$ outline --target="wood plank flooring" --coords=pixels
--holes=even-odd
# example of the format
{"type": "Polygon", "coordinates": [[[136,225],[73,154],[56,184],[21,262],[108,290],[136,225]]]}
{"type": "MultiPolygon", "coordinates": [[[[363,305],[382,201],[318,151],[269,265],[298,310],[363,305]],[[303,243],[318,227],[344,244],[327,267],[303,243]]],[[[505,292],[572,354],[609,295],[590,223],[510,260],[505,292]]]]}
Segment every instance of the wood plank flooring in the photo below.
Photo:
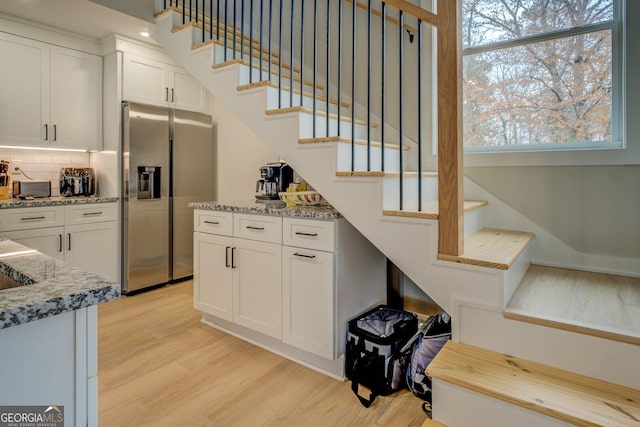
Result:
{"type": "Polygon", "coordinates": [[[421,409],[421,401],[406,390],[387,397],[378,397],[370,409],[364,408],[350,391],[350,383],[340,382],[200,323],[200,313],[192,308],[192,285],[190,281],[99,305],[99,425],[104,426],[415,426],[421,426],[426,418],[421,409]]]}

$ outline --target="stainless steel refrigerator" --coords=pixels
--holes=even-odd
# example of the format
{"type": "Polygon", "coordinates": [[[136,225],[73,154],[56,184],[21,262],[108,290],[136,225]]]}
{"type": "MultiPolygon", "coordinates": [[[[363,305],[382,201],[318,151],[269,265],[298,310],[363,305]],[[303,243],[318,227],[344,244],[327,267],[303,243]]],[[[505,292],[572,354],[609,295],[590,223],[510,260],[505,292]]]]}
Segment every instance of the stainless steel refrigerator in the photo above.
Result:
{"type": "Polygon", "coordinates": [[[154,286],[179,281],[193,276],[193,210],[187,207],[189,202],[213,200],[214,187],[213,176],[214,160],[212,119],[209,115],[167,108],[133,103],[124,101],[122,107],[122,235],[122,290],[126,295],[154,286]]]}

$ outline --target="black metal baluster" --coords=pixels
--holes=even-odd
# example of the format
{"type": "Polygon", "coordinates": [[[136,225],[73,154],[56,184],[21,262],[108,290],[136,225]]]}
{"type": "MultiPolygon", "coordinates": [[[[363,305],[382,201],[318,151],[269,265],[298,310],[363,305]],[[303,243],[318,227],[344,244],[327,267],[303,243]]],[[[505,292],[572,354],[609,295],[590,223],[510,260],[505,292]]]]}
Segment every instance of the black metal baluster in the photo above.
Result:
{"type": "Polygon", "coordinates": [[[404,46],[403,41],[403,12],[401,9],[399,12],[398,34],[399,38],[399,80],[398,78],[399,84],[399,182],[400,188],[399,209],[403,211],[403,131],[403,60],[404,56],[403,49],[404,46]]]}
{"type": "Polygon", "coordinates": [[[289,106],[293,108],[293,99],[294,89],[293,76],[295,67],[294,66],[294,58],[295,40],[294,33],[295,27],[294,20],[295,16],[294,11],[294,0],[291,0],[291,11],[290,15],[291,19],[290,24],[290,81],[290,102],[289,106]]]}
{"type": "Polygon", "coordinates": [[[184,25],[186,21],[185,13],[186,11],[185,4],[185,0],[183,0],[182,3],[182,24],[184,25]]]}
{"type": "Polygon", "coordinates": [[[249,31],[250,35],[249,46],[249,84],[253,83],[253,30],[254,4],[254,0],[250,0],[250,14],[249,31]]]}
{"type": "Polygon", "coordinates": [[[268,79],[270,82],[272,72],[271,68],[272,58],[272,47],[271,49],[272,41],[272,6],[273,0],[269,0],[268,26],[268,57],[267,62],[268,60],[268,79]]]}
{"type": "Polygon", "coordinates": [[[317,6],[317,0],[314,0],[314,15],[313,38],[313,87],[312,92],[313,130],[312,135],[315,139],[317,135],[316,132],[316,94],[317,72],[317,39],[318,41],[317,32],[317,23],[318,19],[317,6]]]}
{"type": "Polygon", "coordinates": [[[418,56],[418,119],[418,192],[418,211],[422,211],[422,20],[418,18],[418,38],[417,42],[418,56]]]}
{"type": "Polygon", "coordinates": [[[209,39],[210,41],[213,37],[213,0],[209,0],[209,8],[210,12],[209,21],[209,39]]]}
{"type": "Polygon", "coordinates": [[[300,46],[301,52],[300,59],[301,57],[300,64],[300,106],[303,107],[304,89],[304,64],[305,54],[304,56],[305,51],[304,47],[305,45],[304,41],[305,39],[304,24],[305,12],[304,14],[305,8],[305,1],[303,0],[301,3],[301,39],[300,46]]]}
{"type": "Polygon", "coordinates": [[[163,2],[163,9],[167,9],[167,1],[165,0],[163,2]]]}
{"type": "MultiPolygon", "coordinates": [[[[206,30],[205,11],[205,0],[202,0],[202,11],[203,15],[202,20],[202,43],[206,42],[205,41],[206,35],[205,37],[206,30]]],[[[199,0],[196,0],[196,10],[197,8],[197,1],[199,0]]]]}
{"type": "MultiPolygon", "coordinates": [[[[198,0],[195,0],[195,23],[197,24],[199,22],[198,11],[198,0]]],[[[190,9],[191,7],[191,1],[190,3],[190,9]]],[[[191,14],[191,9],[190,11],[190,16],[191,14]]]]}
{"type": "Polygon", "coordinates": [[[220,0],[216,0],[216,39],[219,40],[220,40],[219,31],[220,33],[220,0]]]}
{"type": "Polygon", "coordinates": [[[228,33],[228,28],[227,24],[228,18],[228,7],[227,0],[224,0],[224,36],[223,40],[224,44],[224,62],[228,61],[227,60],[227,53],[228,33]]]}
{"type": "Polygon", "coordinates": [[[187,22],[192,22],[192,0],[189,0],[189,21],[187,22]]]}
{"type": "Polygon", "coordinates": [[[381,6],[381,78],[381,130],[380,134],[381,140],[381,170],[385,171],[385,139],[384,135],[385,127],[385,70],[386,48],[386,40],[385,36],[386,24],[386,3],[383,2],[381,6]]]}
{"type": "Polygon", "coordinates": [[[351,97],[352,103],[351,110],[352,108],[351,117],[351,170],[355,171],[355,108],[356,104],[355,97],[355,78],[356,62],[357,58],[356,53],[356,34],[357,12],[356,5],[357,1],[352,0],[352,60],[351,97]]]}
{"type": "Polygon", "coordinates": [[[330,107],[330,45],[331,38],[330,37],[330,29],[331,23],[330,19],[331,15],[330,5],[331,1],[327,0],[327,13],[326,36],[326,80],[325,78],[326,86],[326,128],[326,136],[328,137],[330,133],[330,119],[329,115],[330,107]]]}
{"type": "Polygon", "coordinates": [[[343,32],[343,0],[339,0],[338,23],[338,32],[339,36],[338,45],[338,65],[337,88],[338,93],[337,96],[337,135],[340,136],[341,134],[340,126],[341,118],[341,98],[342,86],[341,88],[342,80],[342,54],[343,32]]]}
{"type": "MultiPolygon", "coordinates": [[[[245,0],[241,0],[241,18],[240,22],[241,30],[240,45],[241,43],[240,55],[241,59],[244,59],[244,27],[245,5],[245,0]]],[[[251,39],[249,39],[249,43],[251,43],[251,39]]]]}
{"type": "Polygon", "coordinates": [[[263,16],[264,4],[264,0],[260,0],[260,15],[259,13],[260,19],[259,30],[260,34],[259,43],[259,81],[262,81],[262,63],[263,41],[263,22],[264,18],[263,16]]]}
{"type": "Polygon", "coordinates": [[[280,8],[279,13],[279,48],[278,55],[279,53],[278,64],[278,70],[279,74],[278,81],[278,108],[282,108],[282,80],[283,76],[282,71],[282,23],[283,11],[282,13],[283,0],[280,0],[279,3],[280,8]]]}
{"type": "Polygon", "coordinates": [[[371,171],[371,78],[372,36],[371,31],[372,9],[372,5],[371,7],[372,0],[368,0],[367,15],[367,91],[367,171],[371,171]]]}
{"type": "Polygon", "coordinates": [[[237,50],[236,41],[237,36],[236,31],[236,24],[237,20],[236,19],[237,5],[236,0],[233,0],[233,23],[231,27],[232,31],[232,35],[233,43],[232,41],[233,51],[232,58],[236,60],[236,48],[237,50]]]}

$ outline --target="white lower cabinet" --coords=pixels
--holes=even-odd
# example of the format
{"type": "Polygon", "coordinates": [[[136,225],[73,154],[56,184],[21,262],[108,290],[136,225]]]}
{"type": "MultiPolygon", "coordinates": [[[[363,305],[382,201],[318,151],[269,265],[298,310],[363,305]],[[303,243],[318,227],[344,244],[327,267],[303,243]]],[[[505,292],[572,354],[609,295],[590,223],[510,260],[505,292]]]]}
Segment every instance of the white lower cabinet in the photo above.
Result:
{"type": "Polygon", "coordinates": [[[113,281],[118,281],[118,243],[117,203],[106,203],[104,204],[95,204],[7,209],[0,210],[0,237],[5,237],[57,259],[113,281]]]}
{"type": "Polygon", "coordinates": [[[335,305],[334,280],[334,253],[284,246],[282,249],[283,271],[283,331],[282,336],[283,342],[317,355],[330,359],[335,355],[334,341],[335,305]]]}
{"type": "Polygon", "coordinates": [[[233,297],[231,261],[231,250],[233,243],[233,238],[199,232],[194,232],[194,270],[193,274],[194,286],[194,308],[232,322],[233,297]]]}

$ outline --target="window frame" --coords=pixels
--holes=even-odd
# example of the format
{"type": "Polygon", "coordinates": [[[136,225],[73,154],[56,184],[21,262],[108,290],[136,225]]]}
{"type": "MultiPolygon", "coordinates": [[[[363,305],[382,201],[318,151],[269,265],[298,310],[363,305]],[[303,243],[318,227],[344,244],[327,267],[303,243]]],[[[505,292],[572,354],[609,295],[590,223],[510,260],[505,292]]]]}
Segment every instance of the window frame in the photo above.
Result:
{"type": "Polygon", "coordinates": [[[627,164],[640,164],[640,124],[627,122],[626,117],[634,110],[638,110],[637,106],[640,102],[640,94],[627,86],[626,80],[627,75],[640,75],[640,62],[636,59],[640,53],[638,46],[630,46],[626,41],[640,38],[640,30],[625,24],[629,16],[640,16],[640,2],[628,2],[624,0],[613,0],[614,16],[613,20],[602,23],[588,24],[580,27],[560,30],[523,37],[515,40],[499,41],[464,49],[463,54],[468,55],[510,47],[607,29],[612,29],[612,77],[613,81],[612,112],[615,129],[611,141],[593,142],[572,142],[554,145],[550,144],[490,147],[464,147],[464,158],[465,166],[523,166],[627,164]],[[628,135],[637,135],[634,140],[629,140],[628,135]],[[635,55],[630,52],[633,48],[635,55]]]}

